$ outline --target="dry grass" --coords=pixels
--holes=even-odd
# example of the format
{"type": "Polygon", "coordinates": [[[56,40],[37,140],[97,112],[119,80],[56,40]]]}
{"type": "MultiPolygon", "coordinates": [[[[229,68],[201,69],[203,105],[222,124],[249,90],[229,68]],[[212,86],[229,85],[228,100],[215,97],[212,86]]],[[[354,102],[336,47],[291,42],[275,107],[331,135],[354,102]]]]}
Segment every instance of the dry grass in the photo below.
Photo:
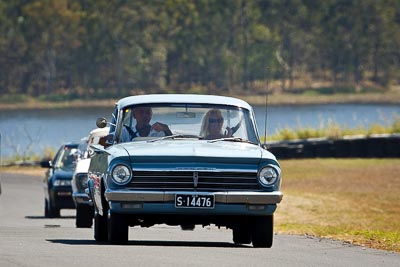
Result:
{"type": "Polygon", "coordinates": [[[400,159],[314,159],[310,160],[292,160],[280,161],[284,172],[283,188],[284,198],[276,213],[277,232],[295,234],[306,234],[343,240],[351,243],[363,245],[375,248],[391,250],[400,252],[400,159]]]}
{"type": "Polygon", "coordinates": [[[19,174],[32,175],[37,176],[44,177],[47,168],[36,167],[18,166],[11,166],[9,167],[0,167],[0,173],[4,172],[5,173],[12,173],[19,174]]]}

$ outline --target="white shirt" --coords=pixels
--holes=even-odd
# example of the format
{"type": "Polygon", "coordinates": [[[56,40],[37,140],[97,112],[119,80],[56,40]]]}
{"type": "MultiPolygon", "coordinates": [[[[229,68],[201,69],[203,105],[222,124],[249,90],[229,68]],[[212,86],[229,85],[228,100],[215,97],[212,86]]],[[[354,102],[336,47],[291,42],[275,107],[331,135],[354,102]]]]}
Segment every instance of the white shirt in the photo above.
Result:
{"type": "MultiPolygon", "coordinates": [[[[127,142],[131,141],[131,136],[126,128],[127,127],[123,127],[120,140],[122,140],[119,142],[127,142]]],[[[163,131],[159,131],[159,132],[152,129],[149,134],[148,137],[161,137],[165,136],[165,133],[163,131]]],[[[139,132],[137,131],[136,130],[136,125],[130,129],[135,133],[136,137],[141,137],[139,132]]]]}

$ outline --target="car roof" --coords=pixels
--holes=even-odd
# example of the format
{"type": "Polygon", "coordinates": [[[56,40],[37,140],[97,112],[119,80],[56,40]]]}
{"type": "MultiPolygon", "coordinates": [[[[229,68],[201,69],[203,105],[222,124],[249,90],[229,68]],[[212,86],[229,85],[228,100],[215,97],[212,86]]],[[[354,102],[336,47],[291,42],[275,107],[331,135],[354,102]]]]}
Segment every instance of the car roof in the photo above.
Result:
{"type": "Polygon", "coordinates": [[[140,104],[171,103],[183,103],[204,104],[208,104],[229,105],[236,106],[250,110],[251,110],[251,106],[246,102],[240,99],[232,97],[221,96],[213,95],[207,95],[185,94],[149,94],[145,95],[130,96],[121,99],[116,103],[119,108],[123,108],[127,106],[140,104]]]}

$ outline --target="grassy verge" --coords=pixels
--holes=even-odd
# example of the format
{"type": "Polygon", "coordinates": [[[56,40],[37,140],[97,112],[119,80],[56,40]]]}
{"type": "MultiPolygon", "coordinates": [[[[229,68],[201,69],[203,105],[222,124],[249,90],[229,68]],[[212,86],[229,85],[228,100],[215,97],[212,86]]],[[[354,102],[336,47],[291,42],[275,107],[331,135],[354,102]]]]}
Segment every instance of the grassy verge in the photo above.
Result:
{"type": "MultiPolygon", "coordinates": [[[[285,128],[277,129],[275,134],[267,136],[267,141],[274,141],[291,140],[300,139],[317,138],[340,139],[345,136],[358,135],[369,136],[379,134],[393,134],[400,133],[400,115],[396,114],[393,114],[393,119],[387,118],[387,122],[386,125],[378,124],[373,124],[368,127],[358,126],[351,128],[342,127],[338,123],[331,120],[326,123],[321,122],[319,128],[301,127],[295,129],[289,128],[285,128]]],[[[261,141],[265,140],[265,136],[261,136],[261,141]]]]}
{"type": "Polygon", "coordinates": [[[282,168],[284,175],[282,187],[284,198],[276,213],[276,230],[281,233],[314,235],[320,237],[331,238],[369,247],[400,252],[400,175],[400,159],[308,159],[306,160],[289,160],[281,161],[282,168]]]}
{"type": "MultiPolygon", "coordinates": [[[[300,160],[284,160],[280,161],[283,172],[283,178],[282,189],[284,197],[275,214],[275,230],[280,233],[291,234],[311,235],[319,237],[329,238],[374,248],[400,252],[400,159],[302,159],[300,160]]],[[[1,172],[14,172],[30,174],[44,176],[44,169],[36,167],[3,167],[1,172]]]]}
{"type": "Polygon", "coordinates": [[[8,167],[0,167],[0,173],[4,172],[5,173],[10,173],[21,174],[37,176],[44,177],[45,173],[47,169],[36,166],[12,166],[8,167]]]}

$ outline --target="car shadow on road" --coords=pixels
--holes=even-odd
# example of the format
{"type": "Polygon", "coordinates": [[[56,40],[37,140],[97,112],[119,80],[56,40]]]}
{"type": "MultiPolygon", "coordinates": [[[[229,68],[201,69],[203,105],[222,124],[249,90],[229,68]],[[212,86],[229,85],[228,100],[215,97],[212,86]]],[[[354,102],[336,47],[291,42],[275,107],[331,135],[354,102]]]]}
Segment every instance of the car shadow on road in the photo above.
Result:
{"type": "MultiPolygon", "coordinates": [[[[222,242],[197,241],[162,241],[136,240],[134,241],[129,241],[125,246],[138,246],[161,247],[210,247],[241,248],[249,248],[252,246],[241,245],[237,245],[232,243],[222,242]]],[[[116,246],[110,244],[106,242],[97,242],[94,240],[84,240],[62,239],[47,239],[46,241],[53,243],[59,244],[72,245],[101,245],[116,246]]]]}
{"type": "Polygon", "coordinates": [[[25,219],[74,219],[77,217],[73,216],[63,216],[55,218],[47,218],[44,216],[31,215],[27,215],[26,217],[25,215],[25,219]]]}

